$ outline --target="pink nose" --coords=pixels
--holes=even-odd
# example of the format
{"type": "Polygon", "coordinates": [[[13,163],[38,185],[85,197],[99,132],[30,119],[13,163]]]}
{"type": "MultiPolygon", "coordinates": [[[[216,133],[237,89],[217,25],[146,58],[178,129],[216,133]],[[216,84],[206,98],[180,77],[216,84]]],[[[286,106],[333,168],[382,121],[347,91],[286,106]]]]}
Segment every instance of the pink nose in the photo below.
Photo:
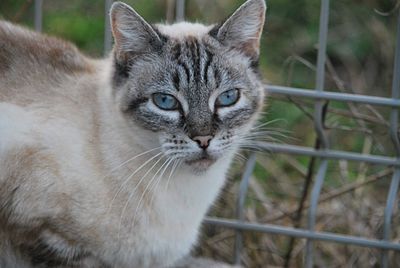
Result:
{"type": "Polygon", "coordinates": [[[192,138],[195,142],[197,142],[200,148],[205,149],[209,146],[210,141],[212,140],[213,136],[197,136],[192,138]]]}

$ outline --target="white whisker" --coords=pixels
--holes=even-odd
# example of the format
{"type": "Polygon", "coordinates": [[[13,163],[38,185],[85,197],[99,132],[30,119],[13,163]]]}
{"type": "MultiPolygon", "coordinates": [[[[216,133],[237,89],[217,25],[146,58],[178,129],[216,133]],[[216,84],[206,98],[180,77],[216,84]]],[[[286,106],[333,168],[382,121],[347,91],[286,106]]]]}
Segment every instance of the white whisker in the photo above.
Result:
{"type": "Polygon", "coordinates": [[[175,163],[174,163],[170,173],[168,177],[167,182],[165,188],[167,191],[169,183],[172,176],[175,171],[181,163],[183,161],[180,159],[174,159],[175,163]]]}
{"type": "Polygon", "coordinates": [[[113,197],[113,198],[110,203],[109,207],[107,210],[107,215],[112,207],[113,203],[117,197],[120,192],[128,181],[138,172],[150,162],[157,157],[163,154],[160,152],[158,153],[146,161],[141,165],[122,183],[117,191],[113,197]]]}
{"type": "MultiPolygon", "coordinates": [[[[119,238],[119,233],[122,223],[123,216],[128,206],[131,199],[135,192],[138,188],[144,179],[158,163],[162,160],[164,156],[161,156],[150,168],[142,177],[136,185],[129,195],[129,196],[121,213],[120,222],[118,230],[118,236],[119,238]]],[[[160,153],[155,156],[158,156],[163,153],[160,153]]],[[[154,160],[154,157],[153,158],[154,160]]]]}
{"type": "Polygon", "coordinates": [[[274,119],[270,121],[266,122],[256,125],[250,129],[256,129],[266,126],[273,124],[280,121],[284,121],[285,120],[281,119],[277,118],[279,119],[274,119]]]}
{"type": "Polygon", "coordinates": [[[157,150],[161,148],[161,146],[154,148],[141,153],[127,160],[121,164],[111,170],[108,175],[105,176],[107,176],[114,172],[115,171],[122,167],[126,164],[141,156],[142,156],[151,152],[157,150]]]}
{"type": "MultiPolygon", "coordinates": [[[[132,221],[132,225],[131,227],[132,229],[135,223],[136,217],[146,194],[148,192],[150,192],[151,188],[151,184],[152,186],[154,179],[156,183],[158,179],[155,179],[160,171],[164,166],[170,162],[170,160],[168,157],[164,162],[158,169],[153,176],[149,181],[146,186],[140,197],[133,216],[132,221]]],[[[161,175],[160,176],[161,178],[161,175]]]]}
{"type": "Polygon", "coordinates": [[[156,194],[157,188],[166,171],[170,165],[172,163],[176,160],[170,158],[166,161],[168,161],[161,173],[160,175],[159,175],[154,187],[153,187],[148,191],[153,191],[154,193],[151,198],[149,207],[151,208],[152,206],[153,201],[156,194]]]}

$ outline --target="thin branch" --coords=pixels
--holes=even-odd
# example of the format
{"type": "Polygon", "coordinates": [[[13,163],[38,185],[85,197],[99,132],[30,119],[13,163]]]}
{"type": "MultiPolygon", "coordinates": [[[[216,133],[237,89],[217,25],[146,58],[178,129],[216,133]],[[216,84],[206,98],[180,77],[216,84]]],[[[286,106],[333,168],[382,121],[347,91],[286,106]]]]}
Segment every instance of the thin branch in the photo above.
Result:
{"type": "MultiPolygon", "coordinates": [[[[331,191],[321,196],[319,200],[318,204],[325,202],[342,195],[353,191],[361,187],[363,187],[369,184],[377,181],[393,173],[393,170],[389,168],[382,171],[376,174],[369,176],[365,180],[361,182],[357,181],[343,186],[337,189],[331,191]]],[[[267,223],[274,222],[280,220],[297,212],[298,208],[293,208],[279,215],[275,215],[265,219],[261,222],[267,223]]],[[[311,204],[307,203],[304,205],[304,209],[308,209],[311,204]]]]}
{"type": "Polygon", "coordinates": [[[356,119],[367,121],[371,123],[382,125],[389,127],[389,123],[387,121],[379,119],[375,117],[363,114],[356,112],[351,112],[344,110],[332,108],[329,108],[329,113],[332,113],[346,117],[350,117],[356,119]]]}

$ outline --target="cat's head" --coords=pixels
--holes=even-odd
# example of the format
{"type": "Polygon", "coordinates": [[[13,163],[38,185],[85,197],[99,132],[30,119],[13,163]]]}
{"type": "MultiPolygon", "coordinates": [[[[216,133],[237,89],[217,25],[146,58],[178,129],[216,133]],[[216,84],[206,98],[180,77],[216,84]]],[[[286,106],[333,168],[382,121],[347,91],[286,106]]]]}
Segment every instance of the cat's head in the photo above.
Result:
{"type": "Polygon", "coordinates": [[[120,2],[114,3],[111,10],[111,21],[115,44],[113,53],[115,60],[115,68],[113,78],[113,92],[118,106],[128,123],[148,129],[156,133],[164,154],[169,157],[183,160],[187,164],[197,170],[205,170],[218,159],[237,149],[259,114],[263,102],[264,92],[257,70],[261,32],[263,28],[266,7],[264,0],[249,0],[222,24],[209,26],[184,22],[171,25],[150,25],[129,6],[120,2]]]}

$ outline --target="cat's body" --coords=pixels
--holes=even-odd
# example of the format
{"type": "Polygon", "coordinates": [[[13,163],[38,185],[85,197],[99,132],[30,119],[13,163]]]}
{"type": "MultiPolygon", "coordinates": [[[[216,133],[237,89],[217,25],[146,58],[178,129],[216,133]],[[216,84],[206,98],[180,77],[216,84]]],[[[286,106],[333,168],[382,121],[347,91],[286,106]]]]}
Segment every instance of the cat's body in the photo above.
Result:
{"type": "MultiPolygon", "coordinates": [[[[203,144],[202,131],[207,128],[204,122],[191,140],[176,130],[175,135],[156,128],[164,123],[163,114],[168,118],[177,115],[160,109],[160,116],[154,116],[142,106],[143,98],[139,97],[126,104],[123,87],[132,89],[131,80],[140,86],[155,80],[157,75],[147,71],[145,64],[151,64],[157,69],[156,57],[146,54],[145,61],[134,53],[135,62],[124,67],[125,51],[133,52],[124,47],[122,22],[115,21],[124,16],[121,12],[134,12],[121,4],[116,4],[112,15],[116,48],[110,58],[103,60],[91,60],[82,55],[69,43],[31,32],[5,22],[0,23],[0,267],[154,267],[171,265],[189,252],[197,237],[197,231],[204,215],[221,188],[229,165],[238,146],[232,145],[232,149],[223,151],[223,157],[196,156],[197,152],[175,159],[167,153],[174,149],[175,156],[190,145],[203,144]],[[141,73],[134,79],[129,80],[139,60],[141,73]],[[128,115],[135,119],[127,120],[128,115]]],[[[174,48],[184,46],[187,39],[197,42],[215,42],[204,38],[213,27],[182,23],[174,26],[158,26],[157,34],[174,40],[174,48]]],[[[242,129],[248,130],[255,119],[263,96],[259,90],[257,104],[242,129]]],[[[211,62],[199,60],[199,68],[205,70],[206,80],[215,80],[206,69],[211,62]]],[[[181,72],[172,80],[182,87],[181,72]]],[[[251,0],[251,5],[265,6],[262,1],[251,0]]],[[[190,132],[191,126],[188,118],[184,132],[190,132]]],[[[259,85],[256,76],[249,70],[250,77],[255,79],[255,86],[259,85]]],[[[195,71],[183,69],[183,73],[196,75],[195,71]]],[[[182,104],[180,110],[190,109],[190,104],[182,104]]],[[[242,69],[251,62],[241,61],[242,69]]],[[[230,139],[229,134],[225,133],[221,140],[230,139]]],[[[199,123],[205,117],[197,114],[199,123]]],[[[167,103],[163,94],[161,105],[167,103]]],[[[206,144],[212,148],[211,137],[206,144]]],[[[172,129],[179,128],[168,125],[172,129]]]]}

